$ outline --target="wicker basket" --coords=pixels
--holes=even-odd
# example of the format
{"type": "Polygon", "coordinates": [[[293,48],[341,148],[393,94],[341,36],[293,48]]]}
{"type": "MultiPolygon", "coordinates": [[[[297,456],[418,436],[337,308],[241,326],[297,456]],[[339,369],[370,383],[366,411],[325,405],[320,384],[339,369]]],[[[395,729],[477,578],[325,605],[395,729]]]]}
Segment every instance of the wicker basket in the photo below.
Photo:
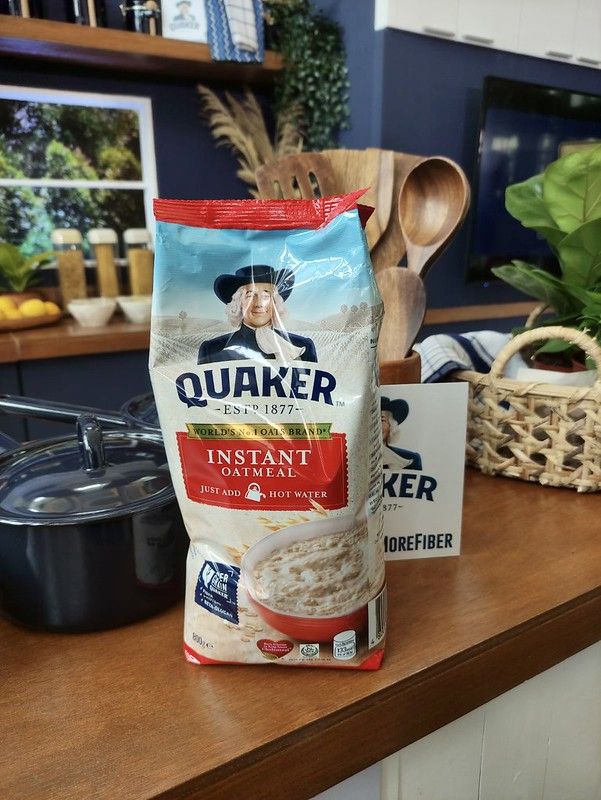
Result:
{"type": "Polygon", "coordinates": [[[467,462],[487,474],[497,474],[548,485],[574,488],[580,492],[600,491],[601,487],[601,347],[586,333],[558,326],[549,326],[525,332],[515,337],[501,350],[493,363],[489,374],[466,371],[456,372],[453,378],[469,382],[467,462]],[[552,338],[564,339],[579,347],[595,361],[598,381],[591,387],[581,388],[514,380],[503,377],[503,371],[509,359],[528,344],[552,338]]]}

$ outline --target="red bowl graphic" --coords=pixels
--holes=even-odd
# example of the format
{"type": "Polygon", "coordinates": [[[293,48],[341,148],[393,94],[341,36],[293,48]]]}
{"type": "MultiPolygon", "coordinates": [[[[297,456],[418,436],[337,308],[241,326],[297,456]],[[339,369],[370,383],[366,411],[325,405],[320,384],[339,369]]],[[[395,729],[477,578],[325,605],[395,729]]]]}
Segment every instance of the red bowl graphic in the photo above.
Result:
{"type": "Polygon", "coordinates": [[[358,524],[354,517],[347,516],[298,524],[268,535],[252,546],[243,557],[241,568],[241,579],[253,607],[264,621],[271,627],[289,637],[302,642],[331,642],[335,635],[351,629],[358,634],[366,629],[368,617],[366,602],[341,616],[301,616],[278,610],[257,597],[253,590],[253,575],[255,566],[266,557],[292,543],[352,529],[358,524]]]}
{"type": "Polygon", "coordinates": [[[316,643],[331,642],[334,636],[347,630],[354,630],[358,634],[367,627],[367,609],[366,605],[347,615],[336,617],[301,617],[274,611],[255,600],[249,592],[249,598],[252,605],[266,623],[276,630],[291,638],[301,642],[316,643]]]}

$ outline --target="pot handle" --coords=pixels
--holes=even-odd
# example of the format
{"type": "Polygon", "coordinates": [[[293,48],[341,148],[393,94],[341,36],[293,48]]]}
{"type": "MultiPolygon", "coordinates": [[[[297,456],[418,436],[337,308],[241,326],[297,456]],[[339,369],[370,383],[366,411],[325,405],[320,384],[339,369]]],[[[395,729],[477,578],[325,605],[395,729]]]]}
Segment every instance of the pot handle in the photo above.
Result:
{"type": "Polygon", "coordinates": [[[83,406],[79,406],[63,403],[6,394],[0,394],[0,413],[5,413],[37,418],[74,423],[81,414],[91,414],[101,423],[119,427],[128,427],[128,423],[118,413],[83,406]]]}
{"type": "Polygon", "coordinates": [[[77,420],[77,435],[80,453],[82,460],[82,466],[85,471],[96,471],[104,468],[107,464],[104,447],[103,436],[101,427],[97,419],[92,414],[81,414],[77,420]]]}

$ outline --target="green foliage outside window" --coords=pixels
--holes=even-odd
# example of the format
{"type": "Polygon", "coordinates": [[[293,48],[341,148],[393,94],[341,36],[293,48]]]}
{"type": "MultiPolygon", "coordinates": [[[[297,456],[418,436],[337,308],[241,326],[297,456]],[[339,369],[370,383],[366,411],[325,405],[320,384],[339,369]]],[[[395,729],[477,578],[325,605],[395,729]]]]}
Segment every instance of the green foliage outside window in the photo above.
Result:
{"type": "MultiPolygon", "coordinates": [[[[133,181],[142,179],[138,119],[135,111],[13,100],[0,100],[0,178],[23,179],[51,179],[97,181],[133,181]]],[[[110,227],[120,231],[130,227],[145,227],[143,190],[121,190],[97,188],[64,188],[44,186],[0,187],[0,239],[19,244],[24,257],[48,248],[51,229],[59,227],[74,227],[84,232],[92,228],[110,227]]]]}

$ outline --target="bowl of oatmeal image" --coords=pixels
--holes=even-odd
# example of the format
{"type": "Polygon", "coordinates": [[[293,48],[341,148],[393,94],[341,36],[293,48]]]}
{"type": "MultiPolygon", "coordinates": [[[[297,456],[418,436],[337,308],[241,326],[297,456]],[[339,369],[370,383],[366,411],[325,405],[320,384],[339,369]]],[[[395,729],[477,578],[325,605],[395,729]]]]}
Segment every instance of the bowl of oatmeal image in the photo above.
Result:
{"type": "Polygon", "coordinates": [[[337,634],[348,630],[363,631],[367,625],[367,603],[380,587],[369,587],[367,521],[346,516],[294,525],[268,535],[252,546],[242,558],[241,579],[254,608],[268,625],[291,638],[305,642],[329,642],[337,634]]]}

